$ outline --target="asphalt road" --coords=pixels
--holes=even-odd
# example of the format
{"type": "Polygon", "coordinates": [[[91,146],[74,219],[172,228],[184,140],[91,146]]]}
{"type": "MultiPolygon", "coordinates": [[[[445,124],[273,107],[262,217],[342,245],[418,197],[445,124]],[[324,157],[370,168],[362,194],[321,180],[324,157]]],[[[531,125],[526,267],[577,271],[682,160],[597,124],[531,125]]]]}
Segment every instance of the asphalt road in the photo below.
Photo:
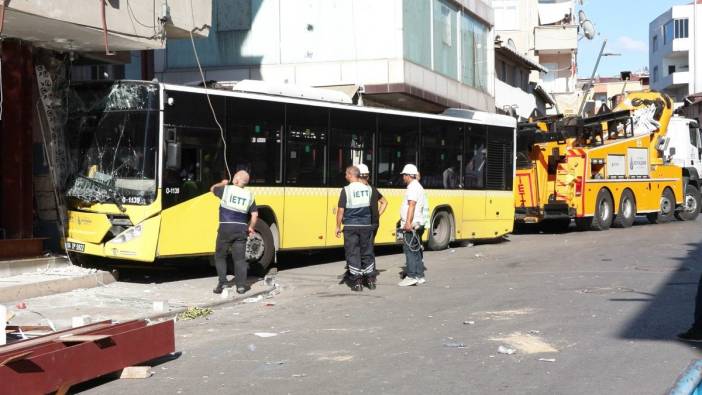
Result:
{"type": "Polygon", "coordinates": [[[181,354],[154,367],[155,376],[141,380],[103,380],[78,388],[90,394],[177,394],[242,393],[281,394],[383,393],[488,394],[494,393],[561,394],[662,394],[693,359],[701,357],[699,349],[673,338],[690,324],[702,257],[702,221],[661,225],[638,224],[631,229],[600,232],[512,235],[507,241],[426,253],[427,284],[403,289],[396,286],[404,259],[392,248],[377,259],[381,271],[378,290],[355,293],[337,282],[345,263],[337,261],[338,253],[287,256],[277,276],[283,291],[270,302],[224,306],[208,318],[176,323],[177,347],[181,354]],[[276,335],[271,337],[257,337],[258,331],[276,335]],[[498,353],[500,345],[514,354],[498,353]]]}

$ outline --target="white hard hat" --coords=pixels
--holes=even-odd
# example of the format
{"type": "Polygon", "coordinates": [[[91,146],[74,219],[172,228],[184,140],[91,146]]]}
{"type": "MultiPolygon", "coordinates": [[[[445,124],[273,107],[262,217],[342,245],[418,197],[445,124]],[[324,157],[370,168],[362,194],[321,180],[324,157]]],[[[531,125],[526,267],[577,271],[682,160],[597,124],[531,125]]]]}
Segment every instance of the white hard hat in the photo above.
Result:
{"type": "Polygon", "coordinates": [[[368,168],[367,165],[363,164],[359,164],[355,166],[358,168],[358,169],[361,175],[366,175],[370,173],[368,168]]]}
{"type": "Polygon", "coordinates": [[[406,164],[402,170],[401,173],[403,175],[416,175],[419,173],[417,168],[415,165],[411,164],[406,164]]]}

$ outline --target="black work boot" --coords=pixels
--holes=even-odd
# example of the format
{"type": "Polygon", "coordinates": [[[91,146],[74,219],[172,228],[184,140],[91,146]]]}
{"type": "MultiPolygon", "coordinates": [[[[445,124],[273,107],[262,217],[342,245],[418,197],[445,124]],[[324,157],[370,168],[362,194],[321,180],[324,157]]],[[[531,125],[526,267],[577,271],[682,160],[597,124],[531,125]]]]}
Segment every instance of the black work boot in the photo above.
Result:
{"type": "Polygon", "coordinates": [[[224,286],[222,284],[218,284],[213,290],[213,293],[217,294],[221,294],[223,291],[224,286]]]}
{"type": "Polygon", "coordinates": [[[366,279],[366,283],[367,287],[371,290],[375,290],[376,288],[376,278],[374,277],[367,277],[366,279]]]}
{"type": "Polygon", "coordinates": [[[353,280],[352,281],[351,289],[356,292],[364,291],[363,290],[363,282],[361,277],[360,277],[353,280]]]}

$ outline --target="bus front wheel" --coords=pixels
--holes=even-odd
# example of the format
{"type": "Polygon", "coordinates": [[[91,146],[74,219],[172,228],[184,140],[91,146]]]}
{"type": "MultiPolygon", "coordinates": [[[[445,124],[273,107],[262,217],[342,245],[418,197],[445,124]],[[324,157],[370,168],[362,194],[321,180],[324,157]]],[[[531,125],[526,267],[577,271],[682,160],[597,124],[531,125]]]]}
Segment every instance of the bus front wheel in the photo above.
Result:
{"type": "Polygon", "coordinates": [[[255,274],[261,276],[265,275],[275,256],[275,249],[274,240],[269,225],[264,221],[259,219],[256,223],[255,228],[255,234],[247,241],[246,250],[246,255],[251,271],[255,274]]]}
{"type": "Polygon", "coordinates": [[[436,251],[446,249],[449,245],[451,237],[451,218],[449,213],[445,211],[440,211],[435,214],[430,223],[429,236],[427,245],[430,250],[436,251]]]}

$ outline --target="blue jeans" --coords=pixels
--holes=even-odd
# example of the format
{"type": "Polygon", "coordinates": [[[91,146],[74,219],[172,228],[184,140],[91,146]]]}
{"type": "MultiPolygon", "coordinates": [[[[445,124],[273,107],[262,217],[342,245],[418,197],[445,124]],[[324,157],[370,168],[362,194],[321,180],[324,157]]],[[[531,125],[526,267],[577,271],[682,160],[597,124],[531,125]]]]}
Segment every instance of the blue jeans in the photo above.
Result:
{"type": "Polygon", "coordinates": [[[415,231],[419,242],[411,240],[415,237],[411,232],[405,232],[404,235],[403,250],[406,260],[406,276],[416,278],[424,277],[423,249],[421,247],[421,238],[424,232],[424,227],[421,227],[415,231]]]}

